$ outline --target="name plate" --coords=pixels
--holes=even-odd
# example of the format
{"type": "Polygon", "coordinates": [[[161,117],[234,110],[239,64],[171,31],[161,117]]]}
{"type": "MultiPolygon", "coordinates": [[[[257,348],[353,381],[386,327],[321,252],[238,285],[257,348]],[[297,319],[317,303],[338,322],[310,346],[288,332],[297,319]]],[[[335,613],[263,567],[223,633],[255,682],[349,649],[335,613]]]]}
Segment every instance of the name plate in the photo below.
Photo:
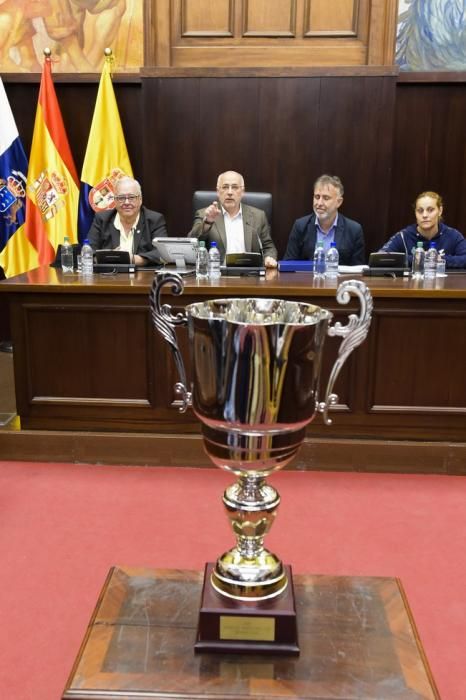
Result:
{"type": "Polygon", "coordinates": [[[221,616],[219,621],[220,627],[219,636],[221,640],[267,641],[271,642],[275,641],[275,620],[273,617],[241,616],[221,616]]]}

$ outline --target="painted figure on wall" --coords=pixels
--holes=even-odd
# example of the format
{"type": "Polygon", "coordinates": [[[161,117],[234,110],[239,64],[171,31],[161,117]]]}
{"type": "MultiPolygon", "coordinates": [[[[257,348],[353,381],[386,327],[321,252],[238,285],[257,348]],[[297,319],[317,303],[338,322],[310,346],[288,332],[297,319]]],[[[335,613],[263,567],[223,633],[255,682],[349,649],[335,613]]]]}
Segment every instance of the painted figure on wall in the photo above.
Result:
{"type": "Polygon", "coordinates": [[[46,46],[51,48],[57,63],[55,70],[62,72],[72,71],[99,72],[103,62],[103,49],[108,46],[112,47],[120,69],[132,70],[143,64],[143,27],[142,14],[143,0],[0,0],[0,70],[6,72],[32,72],[41,70],[42,52],[46,46]]]}
{"type": "Polygon", "coordinates": [[[445,71],[466,70],[466,0],[399,0],[399,19],[396,52],[396,61],[402,70],[425,71],[445,71]]]}

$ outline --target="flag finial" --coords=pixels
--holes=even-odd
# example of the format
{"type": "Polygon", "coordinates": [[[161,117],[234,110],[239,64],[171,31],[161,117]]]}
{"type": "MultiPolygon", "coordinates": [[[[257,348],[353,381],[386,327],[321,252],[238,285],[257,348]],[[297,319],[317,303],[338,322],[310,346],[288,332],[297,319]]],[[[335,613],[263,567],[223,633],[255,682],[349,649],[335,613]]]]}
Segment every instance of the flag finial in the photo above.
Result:
{"type": "Polygon", "coordinates": [[[44,53],[45,58],[50,58],[52,53],[51,49],[49,47],[45,47],[43,50],[43,55],[44,53]]]}
{"type": "Polygon", "coordinates": [[[109,46],[104,49],[105,63],[108,67],[110,74],[112,74],[115,60],[112,50],[109,46]]]}

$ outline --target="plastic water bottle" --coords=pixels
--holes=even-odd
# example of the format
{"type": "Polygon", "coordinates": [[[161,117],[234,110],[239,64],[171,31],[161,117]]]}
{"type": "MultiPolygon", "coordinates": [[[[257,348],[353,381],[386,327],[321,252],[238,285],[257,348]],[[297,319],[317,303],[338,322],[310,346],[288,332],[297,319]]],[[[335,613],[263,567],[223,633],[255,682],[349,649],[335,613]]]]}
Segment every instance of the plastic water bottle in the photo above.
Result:
{"type": "Polygon", "coordinates": [[[445,255],[443,250],[439,251],[438,250],[437,264],[436,275],[438,276],[442,276],[442,277],[446,276],[446,261],[444,255],[445,255]]]}
{"type": "Polygon", "coordinates": [[[217,242],[213,241],[210,248],[209,253],[209,278],[213,280],[221,278],[220,261],[220,253],[217,246],[217,242]]]}
{"type": "Polygon", "coordinates": [[[413,251],[412,260],[412,279],[419,279],[423,278],[424,274],[425,253],[422,241],[417,241],[416,247],[413,251]]]}
{"type": "Polygon", "coordinates": [[[209,254],[205,246],[205,241],[199,241],[196,257],[196,279],[207,279],[209,276],[209,263],[210,261],[209,254]]]}
{"type": "Polygon", "coordinates": [[[314,262],[313,266],[314,278],[321,279],[325,278],[326,264],[326,258],[322,242],[318,242],[316,246],[314,254],[314,262]]]}
{"type": "Polygon", "coordinates": [[[71,244],[68,236],[65,236],[63,243],[61,247],[61,266],[63,273],[73,273],[73,248],[71,244]]]}
{"type": "Polygon", "coordinates": [[[338,278],[338,274],[339,254],[336,245],[335,241],[332,241],[329,249],[327,250],[325,258],[325,265],[326,267],[325,274],[328,279],[332,279],[334,280],[338,278]]]}
{"type": "Polygon", "coordinates": [[[89,243],[88,239],[85,239],[84,243],[81,250],[82,268],[82,276],[91,276],[93,273],[93,251],[89,243]]]}
{"type": "Polygon", "coordinates": [[[431,241],[429,248],[425,254],[424,263],[424,279],[435,279],[436,275],[437,261],[437,256],[436,243],[431,241]]]}

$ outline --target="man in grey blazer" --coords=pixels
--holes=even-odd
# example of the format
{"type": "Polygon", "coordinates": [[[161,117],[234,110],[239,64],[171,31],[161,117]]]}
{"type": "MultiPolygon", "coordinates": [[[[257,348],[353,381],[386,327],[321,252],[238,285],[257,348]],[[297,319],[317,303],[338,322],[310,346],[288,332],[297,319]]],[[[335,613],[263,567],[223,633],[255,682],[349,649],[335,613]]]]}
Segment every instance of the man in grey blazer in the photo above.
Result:
{"type": "Polygon", "coordinates": [[[261,209],[240,203],[245,189],[243,176],[235,171],[227,171],[219,175],[217,182],[217,193],[220,204],[216,201],[207,207],[196,212],[192,229],[188,235],[206,241],[208,246],[212,241],[216,241],[222,261],[227,253],[261,252],[263,256],[265,267],[273,268],[277,266],[277,251],[270,235],[270,227],[265,214],[261,209]]]}
{"type": "Polygon", "coordinates": [[[363,229],[360,224],[342,215],[338,210],[343,201],[344,187],[339,177],[328,175],[321,175],[314,184],[313,199],[313,205],[314,213],[300,218],[295,221],[289,237],[288,243],[284,258],[288,260],[313,260],[316,243],[322,241],[326,251],[329,247],[334,240],[339,253],[339,265],[365,265],[365,249],[363,229]]]}
{"type": "Polygon", "coordinates": [[[131,177],[124,177],[116,182],[114,195],[115,209],[96,214],[88,234],[89,243],[94,250],[105,249],[128,251],[132,262],[139,266],[155,265],[161,262],[159,256],[152,243],[154,237],[167,237],[167,230],[164,216],[160,213],[142,206],[142,193],[140,183],[131,177]]]}

